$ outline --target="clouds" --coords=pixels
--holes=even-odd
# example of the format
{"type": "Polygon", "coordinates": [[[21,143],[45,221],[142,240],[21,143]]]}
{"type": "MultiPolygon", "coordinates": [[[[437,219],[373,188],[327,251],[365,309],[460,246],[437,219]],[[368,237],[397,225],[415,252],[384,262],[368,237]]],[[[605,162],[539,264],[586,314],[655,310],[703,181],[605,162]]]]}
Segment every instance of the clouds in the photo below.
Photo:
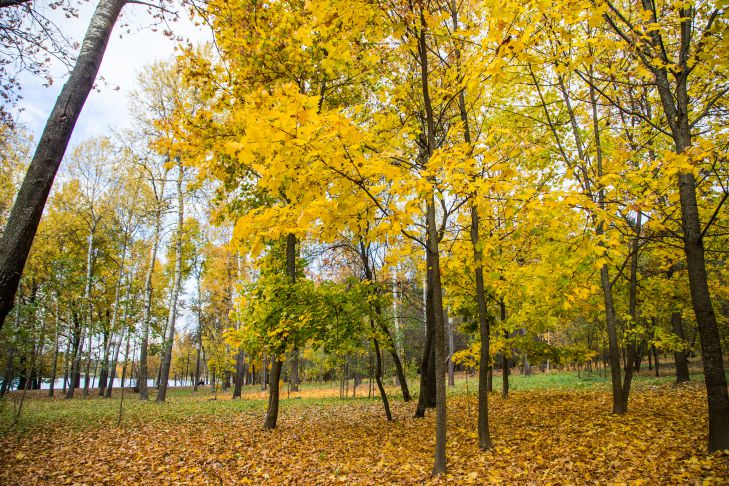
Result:
{"type": "MultiPolygon", "coordinates": [[[[176,7],[181,14],[179,21],[157,26],[152,26],[152,17],[146,6],[130,4],[125,7],[112,35],[100,69],[95,90],[88,97],[73,134],[69,148],[90,137],[109,133],[110,129],[121,129],[131,125],[132,121],[127,110],[129,98],[135,87],[137,72],[152,61],[173,57],[177,43],[163,34],[163,29],[170,29],[179,37],[189,39],[194,43],[203,42],[210,39],[209,31],[193,26],[182,7],[176,7]]],[[[56,81],[50,86],[44,86],[45,80],[25,73],[20,76],[23,98],[16,109],[18,121],[38,140],[54,103],[67,77],[66,69],[59,63],[50,67],[56,81]]],[[[96,4],[83,2],[79,7],[79,18],[66,19],[61,12],[53,11],[48,14],[71,39],[81,42],[96,4]]]]}

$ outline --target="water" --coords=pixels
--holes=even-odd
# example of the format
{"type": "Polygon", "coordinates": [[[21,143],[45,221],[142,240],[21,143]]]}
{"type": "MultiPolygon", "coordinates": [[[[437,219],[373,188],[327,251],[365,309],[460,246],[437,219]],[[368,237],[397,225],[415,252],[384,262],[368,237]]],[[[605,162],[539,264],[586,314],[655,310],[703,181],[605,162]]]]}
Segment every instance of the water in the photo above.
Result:
{"type": "MultiPolygon", "coordinates": [[[[55,381],[54,390],[60,390],[63,388],[63,377],[55,381]]],[[[90,388],[95,388],[98,386],[97,377],[90,377],[90,388]]],[[[131,380],[127,379],[125,381],[125,387],[130,387],[136,385],[137,381],[136,379],[131,380]]],[[[41,385],[41,389],[50,389],[50,383],[48,380],[44,380],[41,385]]],[[[113,385],[116,389],[121,386],[121,378],[115,378],[113,385]]],[[[182,386],[182,385],[179,381],[175,384],[174,380],[170,380],[167,387],[182,386]]],[[[155,379],[147,379],[148,387],[153,388],[155,385],[155,379]]],[[[82,375],[79,388],[83,389],[85,381],[82,375]]],[[[190,384],[185,386],[191,386],[190,384]]]]}

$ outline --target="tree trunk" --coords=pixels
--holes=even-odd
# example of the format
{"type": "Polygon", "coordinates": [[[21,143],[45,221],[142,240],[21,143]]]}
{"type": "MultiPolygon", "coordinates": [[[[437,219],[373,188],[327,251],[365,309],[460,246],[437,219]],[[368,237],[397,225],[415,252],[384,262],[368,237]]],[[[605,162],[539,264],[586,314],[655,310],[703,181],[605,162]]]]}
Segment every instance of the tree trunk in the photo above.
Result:
{"type": "Polygon", "coordinates": [[[82,108],[93,86],[113,27],[126,0],[100,0],[92,17],[81,47],[76,63],[58,98],[44,129],[0,240],[0,330],[12,307],[15,294],[50,191],[73,130],[82,108]]]}
{"type": "MultiPolygon", "coordinates": [[[[502,398],[507,398],[509,393],[509,383],[510,365],[508,356],[507,349],[505,349],[502,354],[502,398]]],[[[506,319],[506,307],[503,298],[499,301],[500,311],[500,317],[502,324],[506,319]]],[[[508,343],[509,334],[508,330],[504,329],[504,336],[508,343]]]]}
{"type": "Polygon", "coordinates": [[[452,320],[446,309],[445,311],[446,315],[444,319],[446,326],[447,333],[448,353],[448,366],[447,370],[448,374],[448,386],[453,387],[455,386],[455,374],[454,363],[452,357],[455,351],[454,339],[453,330],[452,320]]]}
{"type": "Polygon", "coordinates": [[[692,301],[700,338],[702,359],[707,392],[709,416],[709,451],[729,449],[729,400],[719,332],[709,290],[705,261],[702,232],[699,220],[695,189],[695,180],[692,173],[679,175],[680,194],[684,237],[684,243],[692,301]]]}
{"type": "MultiPolygon", "coordinates": [[[[273,357],[271,367],[270,378],[269,397],[268,404],[264,426],[264,430],[272,430],[276,427],[277,423],[279,403],[279,385],[282,366],[281,362],[277,357],[273,357]]],[[[277,356],[280,353],[276,353],[277,356]]]]}
{"type": "Polygon", "coordinates": [[[109,365],[109,358],[113,351],[113,331],[104,331],[103,352],[101,363],[101,368],[97,385],[99,389],[99,396],[103,398],[107,384],[109,365]]]}
{"type": "Polygon", "coordinates": [[[11,383],[12,383],[14,375],[14,367],[15,347],[11,346],[8,351],[7,361],[6,363],[2,386],[0,388],[0,398],[4,397],[8,391],[10,391],[12,387],[11,383]]]}
{"type": "Polygon", "coordinates": [[[433,471],[433,475],[446,474],[446,421],[447,417],[446,413],[445,346],[445,328],[443,308],[439,256],[439,247],[435,213],[435,199],[432,193],[428,196],[426,223],[428,230],[428,247],[433,265],[433,302],[435,331],[434,335],[436,388],[436,442],[433,471]]]}
{"type": "MultiPolygon", "coordinates": [[[[479,326],[479,332],[481,343],[479,357],[478,413],[478,426],[479,448],[484,451],[489,449],[493,446],[489,430],[488,407],[488,394],[492,386],[492,372],[490,362],[490,325],[487,313],[482,261],[482,252],[479,245],[479,218],[475,204],[471,208],[471,227],[470,234],[473,247],[475,267],[476,297],[477,303],[479,326]]],[[[465,118],[465,103],[461,102],[462,118],[465,118]]]]}
{"type": "MultiPolygon", "coordinates": [[[[687,358],[688,354],[688,350],[682,349],[674,352],[674,356],[676,369],[676,383],[688,382],[690,380],[688,366],[688,362],[687,358]]],[[[683,329],[681,313],[679,312],[673,312],[671,315],[672,328],[674,333],[681,341],[683,344],[685,339],[683,329]]]]}
{"type": "Polygon", "coordinates": [[[160,370],[160,381],[158,394],[156,398],[156,402],[165,402],[171,365],[172,354],[172,350],[174,343],[175,327],[178,301],[182,280],[182,249],[184,225],[184,199],[183,188],[184,172],[181,160],[178,157],[177,161],[178,169],[177,187],[178,211],[177,232],[175,244],[175,270],[173,286],[170,297],[167,327],[167,335],[165,340],[163,358],[160,370]]]}
{"type": "MultiPolygon", "coordinates": [[[[264,424],[264,429],[269,430],[276,428],[279,404],[279,384],[282,365],[280,354],[284,353],[285,349],[277,349],[272,358],[272,366],[270,380],[269,400],[266,418],[264,424]]],[[[297,239],[295,235],[291,233],[287,235],[286,244],[286,273],[292,285],[296,283],[296,275],[297,239]]]]}
{"type": "MultiPolygon", "coordinates": [[[[729,400],[719,332],[709,290],[703,242],[703,232],[697,203],[695,175],[691,172],[680,172],[678,178],[683,238],[692,304],[698,328],[708,403],[709,421],[709,451],[729,449],[729,400]]],[[[653,69],[657,89],[666,120],[669,125],[677,154],[685,154],[692,145],[689,115],[692,111],[688,93],[689,55],[693,31],[692,24],[695,16],[683,6],[678,13],[680,19],[680,54],[676,69],[681,72],[676,77],[675,90],[670,84],[667,67],[653,69]]],[[[643,9],[650,13],[653,4],[647,0],[643,0],[643,9]]],[[[655,32],[653,39],[660,34],[655,32]]]]}
{"type": "Polygon", "coordinates": [[[423,356],[421,363],[421,368],[420,389],[415,417],[422,418],[425,414],[425,410],[429,408],[435,408],[436,403],[435,390],[435,375],[434,318],[432,292],[432,266],[429,254],[426,249],[426,264],[425,295],[425,316],[426,332],[423,356]]]}
{"type": "Polygon", "coordinates": [[[88,339],[88,343],[86,360],[84,374],[84,380],[83,395],[84,397],[88,396],[91,378],[90,373],[90,368],[92,360],[92,355],[93,335],[90,331],[90,327],[89,326],[88,339]]]}
{"type": "MultiPolygon", "coordinates": [[[[635,237],[632,242],[631,247],[632,254],[631,259],[629,290],[629,314],[631,318],[627,325],[629,333],[635,328],[638,319],[637,300],[637,286],[638,274],[637,276],[641,232],[642,212],[638,211],[636,216],[635,237]]],[[[634,369],[637,373],[640,369],[641,353],[636,351],[636,346],[635,337],[631,337],[626,344],[629,365],[626,370],[621,391],[622,395],[622,411],[619,413],[627,413],[629,397],[634,369]],[[631,366],[634,362],[635,366],[631,366]]],[[[597,123],[596,103],[594,90],[591,90],[593,109],[594,124],[597,123]]]]}
{"type": "MultiPolygon", "coordinates": [[[[378,324],[385,334],[387,341],[387,347],[392,358],[395,368],[397,381],[400,386],[404,402],[409,402],[411,399],[404,370],[397,349],[397,341],[392,335],[387,325],[383,319],[378,319],[378,324]]],[[[359,248],[360,256],[364,267],[365,279],[370,282],[374,282],[374,275],[369,256],[369,248],[361,239],[359,248]]],[[[377,302],[374,307],[375,312],[379,317],[384,313],[377,302]]]]}
{"type": "Polygon", "coordinates": [[[236,371],[235,384],[234,389],[233,398],[240,398],[241,396],[242,388],[244,380],[245,366],[245,358],[243,350],[241,346],[238,351],[236,358],[236,371]]]}
{"type": "Polygon", "coordinates": [[[295,392],[299,392],[299,349],[295,348],[291,354],[291,365],[289,381],[290,385],[290,391],[295,392]]]}
{"type": "Polygon", "coordinates": [[[75,389],[80,383],[80,371],[83,348],[84,336],[84,331],[85,329],[79,317],[74,313],[73,318],[75,327],[74,338],[76,340],[73,347],[73,356],[72,360],[69,384],[66,394],[66,399],[72,399],[74,395],[75,389]]]}
{"type": "Polygon", "coordinates": [[[55,384],[57,373],[57,366],[59,354],[59,337],[60,319],[58,305],[58,300],[56,299],[55,339],[54,340],[54,350],[50,376],[49,391],[48,396],[52,398],[54,395],[55,384]]]}
{"type": "MultiPolygon", "coordinates": [[[[69,326],[69,333],[66,340],[66,349],[64,357],[63,372],[63,377],[62,392],[64,396],[65,396],[69,380],[69,367],[71,352],[71,332],[69,326]]],[[[69,313],[69,317],[72,315],[69,313]]]]}
{"type": "MultiPolygon", "coordinates": [[[[378,387],[385,411],[385,414],[388,421],[392,421],[393,420],[386,392],[382,382],[382,362],[379,345],[377,339],[372,339],[376,357],[376,362],[375,379],[378,387]]],[[[370,323],[374,332],[375,330],[375,325],[372,320],[370,323]]]]}
{"type": "Polygon", "coordinates": [[[380,324],[388,340],[388,349],[394,365],[395,367],[396,375],[403,397],[403,401],[408,402],[412,400],[409,390],[404,370],[397,348],[397,341],[393,338],[387,325],[383,321],[380,324]]]}
{"type": "Polygon", "coordinates": [[[164,196],[167,171],[166,170],[160,184],[160,191],[156,201],[154,230],[145,279],[145,294],[140,347],[139,370],[137,381],[139,390],[139,400],[148,400],[148,346],[151,321],[153,290],[153,281],[154,269],[159,243],[161,230],[163,211],[162,205],[164,196]]]}

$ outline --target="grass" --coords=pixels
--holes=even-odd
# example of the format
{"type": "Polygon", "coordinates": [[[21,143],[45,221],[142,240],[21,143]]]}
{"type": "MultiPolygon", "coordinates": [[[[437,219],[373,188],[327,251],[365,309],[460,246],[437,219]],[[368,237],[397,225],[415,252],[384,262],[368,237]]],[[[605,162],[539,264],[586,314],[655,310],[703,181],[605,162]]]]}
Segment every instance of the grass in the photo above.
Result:
{"type": "MultiPolygon", "coordinates": [[[[251,413],[263,419],[267,402],[267,392],[261,391],[258,385],[244,386],[243,399],[231,400],[231,390],[217,392],[217,399],[212,395],[209,387],[202,387],[195,393],[191,387],[173,387],[168,389],[167,402],[159,404],[154,402],[155,397],[154,390],[150,390],[150,402],[138,401],[138,395],[125,391],[122,427],[134,426],[139,423],[156,422],[176,423],[182,421],[192,421],[201,416],[215,416],[223,419],[235,414],[251,413]]],[[[20,392],[12,392],[7,399],[0,400],[0,435],[13,431],[22,433],[57,425],[66,425],[78,429],[116,426],[120,403],[120,391],[116,390],[113,397],[109,399],[98,398],[94,392],[84,399],[79,392],[76,399],[48,398],[45,390],[28,391],[19,423],[13,427],[13,414],[20,397],[20,392]]],[[[601,372],[552,371],[548,373],[535,372],[532,376],[510,375],[510,392],[561,390],[610,390],[610,377],[601,372]]],[[[367,381],[358,387],[357,398],[340,399],[338,383],[312,383],[302,384],[300,393],[287,393],[286,385],[282,385],[280,407],[282,411],[290,407],[326,407],[356,401],[380,401],[376,390],[372,398],[367,398],[367,381]]],[[[648,370],[634,375],[633,389],[663,385],[672,383],[676,379],[671,375],[656,377],[648,370]]],[[[478,385],[477,376],[466,377],[461,373],[457,378],[455,387],[448,387],[449,396],[476,395],[478,385]]],[[[390,401],[402,400],[401,390],[390,382],[387,390],[390,401]]],[[[501,394],[501,375],[497,372],[493,378],[494,394],[501,394]]],[[[411,392],[417,400],[418,377],[410,377],[409,384],[411,392]]],[[[703,374],[692,372],[691,381],[703,382],[703,374]]]]}
{"type": "MultiPolygon", "coordinates": [[[[267,393],[260,390],[260,385],[245,387],[242,399],[231,399],[232,390],[219,391],[216,399],[208,386],[202,387],[195,393],[191,387],[176,387],[168,388],[166,403],[156,403],[154,390],[150,390],[150,401],[143,402],[138,399],[138,395],[125,391],[123,406],[123,426],[133,426],[138,423],[159,421],[171,423],[194,420],[200,416],[214,416],[223,417],[246,412],[254,412],[261,415],[261,421],[267,405],[266,397],[267,393]]],[[[14,410],[20,398],[20,392],[14,392],[0,402],[0,436],[11,430],[23,433],[57,425],[68,425],[74,428],[112,427],[116,425],[122,396],[117,389],[110,399],[99,398],[96,391],[85,398],[78,392],[74,400],[66,400],[59,395],[55,399],[48,398],[46,390],[28,391],[24,402],[22,414],[18,426],[12,426],[14,410]]],[[[345,401],[335,396],[319,396],[312,392],[324,390],[338,393],[338,389],[331,390],[329,386],[323,387],[309,384],[299,393],[293,393],[288,399],[285,387],[281,391],[280,410],[292,407],[332,406],[345,401]]],[[[347,399],[346,402],[365,400],[378,400],[378,397],[369,399],[365,395],[347,399]]],[[[359,392],[366,392],[366,388],[360,387],[359,392]]]]}

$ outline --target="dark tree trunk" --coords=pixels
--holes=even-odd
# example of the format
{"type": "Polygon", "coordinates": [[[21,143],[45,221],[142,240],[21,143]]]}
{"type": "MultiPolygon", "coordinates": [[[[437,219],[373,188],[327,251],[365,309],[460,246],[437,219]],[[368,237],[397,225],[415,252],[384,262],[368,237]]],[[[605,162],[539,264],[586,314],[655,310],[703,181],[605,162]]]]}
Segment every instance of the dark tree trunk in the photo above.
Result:
{"type": "MultiPolygon", "coordinates": [[[[387,347],[394,363],[397,379],[400,386],[404,401],[407,402],[411,400],[408,386],[402,363],[398,354],[395,341],[387,325],[382,319],[378,319],[378,324],[383,331],[387,339],[387,347]]],[[[374,282],[374,277],[369,256],[369,247],[362,241],[360,241],[359,250],[364,269],[365,279],[370,282],[374,282]]],[[[374,310],[379,317],[383,314],[379,304],[375,304],[374,310]]]]}
{"type": "MultiPolygon", "coordinates": [[[[676,370],[676,382],[679,383],[688,382],[690,379],[689,375],[687,355],[688,355],[688,351],[684,349],[674,351],[674,355],[676,370]]],[[[683,329],[681,314],[680,312],[673,312],[671,315],[672,328],[674,333],[681,341],[683,343],[685,339],[683,329]]]]}
{"type": "MultiPolygon", "coordinates": [[[[729,449],[729,400],[719,332],[709,290],[703,241],[704,234],[699,213],[696,194],[696,181],[693,172],[683,172],[678,174],[678,182],[684,247],[692,304],[698,328],[708,403],[709,427],[709,451],[729,449]]],[[[689,117],[692,112],[688,86],[690,55],[692,38],[696,38],[692,24],[696,17],[689,7],[678,8],[680,42],[676,66],[670,70],[675,78],[673,85],[669,79],[669,68],[650,65],[665,117],[673,139],[676,153],[683,155],[692,147],[691,121],[689,117]]],[[[655,30],[651,35],[651,41],[665,66],[669,61],[658,47],[663,47],[661,33],[655,30]]],[[[648,0],[642,0],[642,7],[648,15],[653,15],[653,3],[648,0]]]]}
{"type": "MultiPolygon", "coordinates": [[[[53,398],[54,394],[55,384],[57,373],[57,367],[59,352],[59,327],[60,323],[58,319],[56,319],[56,325],[55,340],[53,358],[51,368],[49,388],[49,392],[48,396],[53,398]]],[[[58,312],[58,309],[55,311],[58,312]]]]}
{"type": "Polygon", "coordinates": [[[14,368],[15,348],[12,344],[8,350],[8,353],[2,385],[0,387],[0,398],[5,396],[6,393],[11,390],[11,386],[14,376],[14,368]]]}
{"type": "Polygon", "coordinates": [[[394,365],[397,379],[400,386],[404,401],[409,402],[412,398],[410,394],[406,378],[400,357],[397,351],[394,339],[387,325],[383,321],[379,324],[384,331],[388,341],[387,346],[394,365]]]}
{"type": "Polygon", "coordinates": [[[425,310],[426,332],[424,350],[421,365],[420,390],[415,416],[421,418],[425,416],[425,410],[429,408],[435,408],[436,403],[435,390],[435,378],[434,317],[432,294],[432,275],[430,257],[426,252],[426,289],[425,310]]]}
{"type": "Polygon", "coordinates": [[[234,389],[233,398],[240,398],[245,374],[245,357],[244,352],[242,348],[240,348],[237,354],[236,359],[236,367],[235,384],[234,389]]]}
{"type": "MultiPolygon", "coordinates": [[[[492,386],[489,350],[490,342],[490,325],[487,313],[484,281],[482,263],[482,253],[478,244],[479,236],[479,218],[475,204],[471,209],[471,239],[474,253],[475,267],[476,296],[478,312],[479,328],[481,342],[479,358],[478,412],[478,425],[479,447],[482,451],[492,448],[492,443],[489,430],[488,407],[488,393],[492,386]]],[[[464,103],[460,102],[462,117],[467,122],[464,103]]],[[[470,135],[467,140],[470,144],[470,135]]],[[[468,128],[465,133],[469,133],[468,128]]]]}
{"type": "Polygon", "coordinates": [[[83,343],[83,327],[81,322],[79,316],[74,313],[72,317],[74,324],[74,334],[73,355],[71,363],[71,367],[69,385],[66,394],[66,399],[72,399],[76,388],[80,386],[80,380],[81,372],[80,372],[83,343]]]}
{"type": "Polygon", "coordinates": [[[103,335],[103,355],[101,363],[101,370],[99,374],[98,386],[99,390],[99,396],[102,397],[105,395],[105,391],[107,383],[108,375],[109,362],[110,348],[112,347],[112,343],[113,339],[109,331],[105,331],[103,335]]]}
{"type": "MultiPolygon", "coordinates": [[[[502,397],[507,399],[509,392],[509,383],[510,365],[506,349],[502,354],[502,397]]],[[[499,302],[500,310],[500,317],[502,324],[506,319],[506,307],[503,299],[499,302]]],[[[507,330],[504,330],[504,336],[508,341],[509,335],[507,330]]]]}
{"type": "MultiPolygon", "coordinates": [[[[392,421],[393,420],[386,392],[382,382],[382,361],[379,344],[377,340],[373,339],[373,343],[376,359],[375,379],[378,387],[385,411],[385,414],[388,421],[392,421]]],[[[370,322],[374,332],[375,327],[374,322],[370,322]]]]}
{"type": "Polygon", "coordinates": [[[270,376],[269,398],[264,427],[265,430],[271,430],[275,428],[277,424],[279,401],[279,386],[282,364],[280,360],[274,357],[272,361],[270,376]]]}
{"type": "Polygon", "coordinates": [[[74,67],[58,98],[44,129],[0,240],[0,329],[13,305],[14,297],[55,176],[82,108],[93,86],[113,27],[126,0],[100,0],[91,20],[74,67]]]}
{"type": "MultiPolygon", "coordinates": [[[[266,417],[264,424],[264,429],[269,430],[276,428],[279,404],[279,384],[282,365],[281,360],[285,351],[282,345],[282,349],[278,349],[271,357],[272,361],[270,380],[270,386],[268,407],[266,417]]],[[[296,284],[297,237],[293,234],[288,234],[286,241],[286,274],[292,284],[296,284]]]]}

